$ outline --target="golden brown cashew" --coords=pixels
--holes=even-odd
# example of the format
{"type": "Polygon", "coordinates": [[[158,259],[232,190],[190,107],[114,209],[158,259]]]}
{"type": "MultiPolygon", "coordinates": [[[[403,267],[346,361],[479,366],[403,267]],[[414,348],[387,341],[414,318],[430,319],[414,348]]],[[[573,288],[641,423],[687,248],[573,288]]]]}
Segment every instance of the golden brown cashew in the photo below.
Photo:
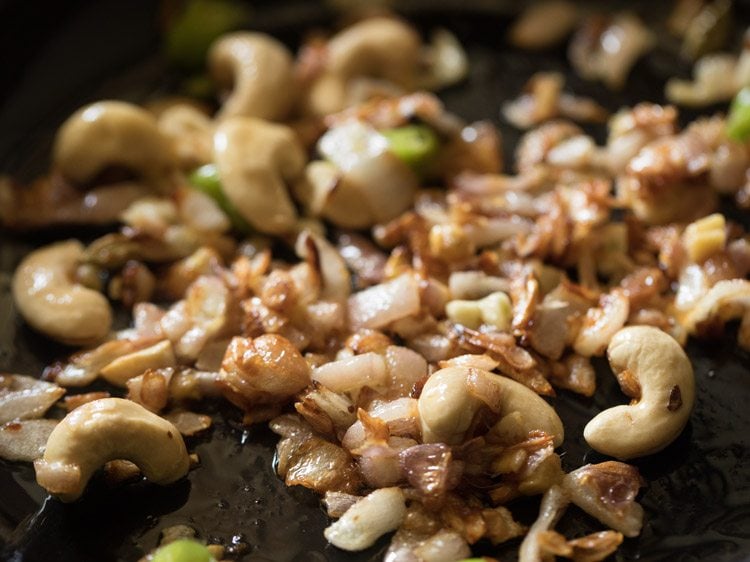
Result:
{"type": "Polygon", "coordinates": [[[285,118],[291,108],[296,90],[293,69],[293,59],[287,48],[277,40],[265,34],[246,32],[237,32],[222,36],[212,46],[208,56],[208,61],[210,72],[219,84],[233,89],[219,113],[220,118],[235,116],[256,117],[272,120],[279,120],[285,118]]]}
{"type": "Polygon", "coordinates": [[[633,378],[641,396],[634,396],[634,402],[629,405],[622,405],[606,409],[591,420],[584,429],[584,436],[589,445],[599,452],[621,459],[628,459],[654,453],[669,445],[680,433],[686,425],[693,407],[695,398],[693,369],[684,351],[672,337],[656,328],[644,326],[635,326],[622,329],[613,337],[607,350],[610,364],[623,388],[633,386],[633,378]]]}
{"type": "Polygon", "coordinates": [[[144,109],[129,103],[117,101],[102,101],[81,108],[65,121],[56,135],[53,158],[54,164],[65,177],[77,184],[87,184],[109,166],[125,167],[145,179],[158,185],[178,164],[170,142],[159,130],[155,117],[144,109]]]}
{"type": "Polygon", "coordinates": [[[521,384],[508,378],[496,375],[482,369],[467,367],[448,367],[431,374],[424,386],[418,402],[423,438],[424,443],[441,442],[448,444],[460,443],[474,416],[483,403],[471,390],[469,381],[472,376],[482,378],[481,384],[488,384],[496,386],[499,393],[499,402],[496,408],[504,415],[520,412],[520,427],[526,432],[533,430],[541,430],[554,437],[554,445],[559,447],[564,437],[563,425],[553,408],[534,392],[521,384]]]}
{"type": "Polygon", "coordinates": [[[347,104],[348,81],[357,77],[368,77],[385,80],[408,90],[413,89],[420,53],[420,38],[416,31],[407,24],[397,19],[382,17],[375,17],[355,24],[345,29],[336,35],[328,42],[326,70],[312,85],[307,102],[307,109],[314,114],[323,115],[343,109],[347,104]]]}
{"type": "Polygon", "coordinates": [[[296,223],[297,213],[287,192],[286,182],[293,180],[303,172],[306,156],[293,131],[287,127],[252,118],[236,117],[223,121],[214,135],[214,157],[219,175],[226,195],[242,216],[255,228],[263,233],[278,234],[290,231],[296,223]]]}
{"type": "Polygon", "coordinates": [[[92,474],[110,460],[129,460],[140,468],[146,478],[155,483],[165,485],[177,481],[187,473],[189,466],[189,458],[183,439],[174,425],[134,402],[118,398],[103,398],[80,406],[67,415],[53,430],[48,440],[43,458],[35,463],[37,482],[49,492],[64,501],[74,501],[82,494],[92,474]]]}
{"type": "Polygon", "coordinates": [[[112,322],[112,313],[108,301],[102,294],[74,282],[73,277],[76,267],[83,256],[84,249],[81,243],[75,240],[69,240],[38,249],[28,255],[17,268],[13,278],[13,297],[19,312],[32,327],[46,335],[61,342],[73,345],[85,345],[95,343],[108,335],[112,322]]]}

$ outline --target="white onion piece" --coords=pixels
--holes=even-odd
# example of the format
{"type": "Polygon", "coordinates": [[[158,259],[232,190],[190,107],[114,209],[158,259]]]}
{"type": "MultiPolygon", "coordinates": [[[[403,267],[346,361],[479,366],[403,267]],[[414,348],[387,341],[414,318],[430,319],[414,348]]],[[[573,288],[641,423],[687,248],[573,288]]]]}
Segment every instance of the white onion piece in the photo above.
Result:
{"type": "Polygon", "coordinates": [[[0,424],[16,420],[35,418],[41,417],[65,393],[64,389],[55,384],[39,380],[32,377],[20,375],[0,375],[0,383],[5,384],[10,377],[10,385],[0,388],[0,424]]]}
{"type": "Polygon", "coordinates": [[[441,28],[432,33],[432,40],[428,50],[429,68],[427,75],[420,80],[420,88],[433,91],[461,82],[467,76],[469,69],[468,56],[455,35],[446,29],[441,28]]]}
{"type": "Polygon", "coordinates": [[[211,197],[204,193],[195,189],[184,187],[175,191],[175,197],[177,201],[177,207],[180,218],[183,223],[201,232],[216,233],[223,233],[229,230],[231,226],[230,220],[211,197]]]}
{"type": "Polygon", "coordinates": [[[387,371],[385,363],[381,356],[373,352],[363,354],[330,362],[314,369],[312,373],[312,379],[335,392],[348,392],[357,391],[366,386],[373,388],[379,388],[387,383],[387,371]]]}
{"type": "Polygon", "coordinates": [[[442,529],[431,536],[400,530],[395,534],[384,557],[384,562],[452,562],[466,558],[471,555],[471,551],[465,539],[457,532],[453,530],[442,529]]]}
{"type": "Polygon", "coordinates": [[[428,373],[428,366],[426,360],[419,354],[408,348],[400,346],[388,346],[385,353],[385,360],[387,365],[390,378],[389,389],[399,389],[399,394],[408,395],[416,384],[424,379],[428,373]]]}
{"type": "Polygon", "coordinates": [[[402,491],[398,488],[382,488],[372,492],[367,496],[356,503],[337,521],[324,530],[324,534],[327,540],[336,547],[349,551],[360,551],[372,546],[379,537],[398,528],[403,521],[406,514],[405,498],[402,491]]]}
{"type": "Polygon", "coordinates": [[[420,305],[419,286],[417,281],[413,275],[407,273],[385,283],[379,284],[357,293],[349,297],[349,324],[352,331],[368,328],[376,329],[381,328],[396,320],[410,316],[419,312],[420,305]]]}
{"type": "Polygon", "coordinates": [[[306,229],[299,235],[295,244],[295,250],[298,256],[306,260],[319,274],[322,280],[322,298],[338,301],[343,301],[348,297],[351,291],[351,278],[345,262],[339,253],[325,238],[306,229]]]}
{"type": "Polygon", "coordinates": [[[570,501],[563,489],[559,485],[555,485],[546,491],[542,499],[539,514],[522,543],[519,550],[519,562],[543,562],[547,557],[542,555],[541,549],[538,541],[540,533],[554,529],[554,527],[564,513],[570,501]]]}

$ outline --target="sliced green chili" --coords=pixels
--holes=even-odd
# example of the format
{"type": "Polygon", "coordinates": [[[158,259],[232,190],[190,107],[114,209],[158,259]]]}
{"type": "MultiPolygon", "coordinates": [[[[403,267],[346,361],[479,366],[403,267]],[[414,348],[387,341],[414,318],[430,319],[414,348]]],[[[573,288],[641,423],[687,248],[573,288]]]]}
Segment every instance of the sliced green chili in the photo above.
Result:
{"type": "Polygon", "coordinates": [[[252,232],[252,228],[240,214],[224,193],[217,169],[214,164],[206,164],[193,171],[188,178],[191,185],[197,189],[211,197],[219,206],[229,218],[234,229],[245,234],[252,232]]]}
{"type": "Polygon", "coordinates": [[[152,562],[215,562],[215,558],[211,554],[206,546],[194,540],[186,539],[180,539],[174,541],[159,548],[152,556],[152,562]]]}
{"type": "Polygon", "coordinates": [[[382,135],[388,139],[391,151],[417,173],[423,174],[436,157],[440,146],[439,139],[433,130],[425,125],[409,125],[381,131],[382,135]]]}
{"type": "Polygon", "coordinates": [[[750,87],[745,87],[737,93],[731,104],[726,126],[727,135],[731,138],[738,141],[743,142],[750,138],[750,87]]]}

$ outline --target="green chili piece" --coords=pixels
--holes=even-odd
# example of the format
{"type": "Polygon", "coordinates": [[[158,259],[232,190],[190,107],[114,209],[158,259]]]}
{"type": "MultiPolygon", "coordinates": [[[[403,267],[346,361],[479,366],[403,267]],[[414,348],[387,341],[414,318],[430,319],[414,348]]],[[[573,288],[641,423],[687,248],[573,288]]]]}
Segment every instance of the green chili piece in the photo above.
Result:
{"type": "Polygon", "coordinates": [[[211,197],[219,206],[229,218],[234,229],[245,234],[252,232],[252,228],[240,214],[224,193],[217,169],[214,164],[206,164],[193,171],[188,178],[189,181],[192,186],[211,197]]]}
{"type": "Polygon", "coordinates": [[[750,137],[750,87],[745,87],[737,93],[730,106],[729,114],[727,118],[726,131],[728,136],[733,139],[742,142],[747,141],[750,137]]]}
{"type": "Polygon", "coordinates": [[[189,70],[200,69],[204,67],[206,54],[212,42],[221,35],[230,31],[240,28],[249,21],[249,14],[247,5],[237,0],[188,0],[183,10],[166,33],[165,42],[165,50],[168,60],[176,65],[189,70]]]}
{"type": "Polygon", "coordinates": [[[423,174],[437,155],[440,145],[439,139],[433,130],[425,125],[409,125],[380,132],[387,138],[392,152],[419,174],[423,174]]]}
{"type": "Polygon", "coordinates": [[[152,562],[215,562],[215,559],[204,545],[194,540],[186,539],[178,539],[157,549],[152,558],[152,562]]]}

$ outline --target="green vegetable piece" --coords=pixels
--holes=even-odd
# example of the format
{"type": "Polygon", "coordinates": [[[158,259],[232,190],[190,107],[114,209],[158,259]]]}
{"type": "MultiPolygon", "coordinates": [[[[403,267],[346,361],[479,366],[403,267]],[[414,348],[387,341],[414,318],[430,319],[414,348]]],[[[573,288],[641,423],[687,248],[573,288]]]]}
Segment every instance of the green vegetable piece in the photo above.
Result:
{"type": "Polygon", "coordinates": [[[247,5],[238,0],[188,0],[184,9],[167,32],[165,39],[165,52],[169,61],[185,69],[193,70],[202,68],[209,48],[213,41],[222,34],[240,28],[249,21],[249,13],[247,5]]]}
{"type": "Polygon", "coordinates": [[[726,128],[727,135],[731,138],[738,141],[743,142],[750,138],[750,87],[743,87],[737,94],[731,103],[726,128]]]}
{"type": "Polygon", "coordinates": [[[229,218],[234,229],[243,234],[248,234],[252,232],[252,228],[244,218],[239,213],[224,193],[217,169],[214,164],[206,164],[193,171],[188,178],[191,185],[212,198],[229,218]]]}
{"type": "Polygon", "coordinates": [[[435,158],[440,147],[439,139],[433,130],[425,125],[408,125],[402,127],[381,131],[381,134],[387,138],[392,152],[419,174],[423,174],[435,158]]]}
{"type": "Polygon", "coordinates": [[[178,539],[157,549],[152,558],[152,562],[215,562],[215,558],[210,553],[206,546],[196,541],[188,539],[178,539]]]}

